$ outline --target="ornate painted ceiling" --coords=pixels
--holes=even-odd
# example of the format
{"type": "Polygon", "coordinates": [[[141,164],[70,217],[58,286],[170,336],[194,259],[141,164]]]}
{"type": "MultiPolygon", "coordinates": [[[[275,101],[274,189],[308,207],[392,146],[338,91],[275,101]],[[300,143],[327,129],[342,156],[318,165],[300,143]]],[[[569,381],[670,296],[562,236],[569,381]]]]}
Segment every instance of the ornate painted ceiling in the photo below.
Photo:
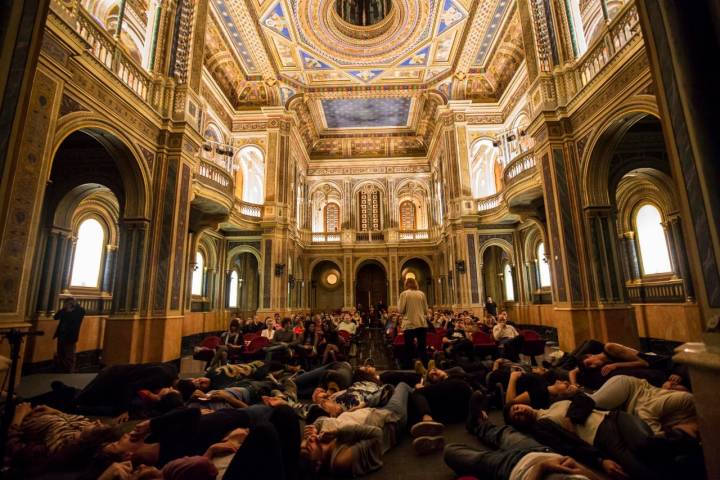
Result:
{"type": "Polygon", "coordinates": [[[241,109],[266,104],[286,104],[292,98],[302,100],[294,103],[294,109],[306,124],[303,135],[308,146],[320,156],[346,154],[353,148],[339,145],[337,138],[364,135],[369,131],[395,140],[375,143],[373,152],[386,152],[401,142],[409,151],[422,152],[425,140],[422,118],[427,114],[426,94],[435,89],[447,96],[485,102],[498,101],[524,60],[520,22],[513,0],[394,0],[387,16],[373,25],[362,27],[345,22],[337,13],[334,0],[212,0],[211,17],[207,30],[206,67],[234,108],[241,109]]]}

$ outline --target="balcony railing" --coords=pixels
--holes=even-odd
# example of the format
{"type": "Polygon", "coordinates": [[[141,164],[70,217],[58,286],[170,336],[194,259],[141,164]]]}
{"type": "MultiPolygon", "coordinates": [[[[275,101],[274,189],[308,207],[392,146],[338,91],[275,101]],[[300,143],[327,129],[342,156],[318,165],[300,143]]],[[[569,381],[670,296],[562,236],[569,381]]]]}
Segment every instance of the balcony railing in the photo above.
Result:
{"type": "Polygon", "coordinates": [[[197,178],[201,184],[217,190],[227,195],[232,196],[234,192],[233,178],[224,168],[206,160],[201,159],[197,168],[197,178]]]}
{"type": "Polygon", "coordinates": [[[634,2],[628,2],[621,12],[609,24],[605,33],[593,43],[585,54],[578,61],[576,69],[579,86],[578,91],[588,85],[593,79],[597,77],[618,53],[635,38],[642,35],[637,8],[634,2]]]}
{"type": "Polygon", "coordinates": [[[503,175],[505,188],[518,181],[524,177],[531,174],[535,170],[536,164],[536,159],[533,150],[524,153],[513,160],[505,167],[503,175]]]}
{"type": "Polygon", "coordinates": [[[313,232],[311,237],[312,243],[341,243],[341,234],[338,232],[313,232]]]}
{"type": "Polygon", "coordinates": [[[398,231],[398,237],[400,241],[426,240],[430,240],[430,232],[427,230],[417,230],[413,231],[398,231]]]}
{"type": "Polygon", "coordinates": [[[385,238],[384,232],[380,231],[374,231],[370,232],[356,232],[356,242],[384,242],[385,238]]]}
{"type": "Polygon", "coordinates": [[[672,280],[657,282],[644,282],[640,284],[630,285],[627,286],[627,293],[631,303],[677,303],[685,301],[685,292],[682,280],[676,279],[672,280]]]}
{"type": "Polygon", "coordinates": [[[64,301],[68,298],[74,298],[77,304],[81,306],[85,311],[87,315],[94,315],[101,316],[110,314],[112,305],[112,296],[107,295],[103,296],[99,294],[95,295],[60,294],[58,298],[58,310],[62,308],[64,301]]]}
{"type": "Polygon", "coordinates": [[[236,207],[240,213],[242,215],[255,218],[261,218],[263,213],[263,206],[242,201],[236,200],[236,207]]]}
{"type": "Polygon", "coordinates": [[[484,213],[489,212],[498,208],[502,205],[503,199],[503,193],[499,192],[494,195],[476,200],[477,210],[480,213],[484,213]]]}
{"type": "Polygon", "coordinates": [[[80,4],[78,0],[65,1],[53,0],[51,6],[54,13],[71,27],[84,41],[87,45],[87,51],[120,81],[145,102],[149,102],[152,85],[152,77],[127,54],[117,39],[101,26],[97,22],[80,4]]]}

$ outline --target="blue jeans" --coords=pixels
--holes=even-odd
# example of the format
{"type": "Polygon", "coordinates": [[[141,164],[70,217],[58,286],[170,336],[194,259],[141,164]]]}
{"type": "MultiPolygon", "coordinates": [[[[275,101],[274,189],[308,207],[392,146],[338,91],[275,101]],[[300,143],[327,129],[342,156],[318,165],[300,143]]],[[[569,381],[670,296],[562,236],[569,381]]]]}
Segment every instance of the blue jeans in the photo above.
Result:
{"type": "Polygon", "coordinates": [[[529,453],[536,452],[553,452],[550,448],[544,446],[532,438],[515,430],[510,426],[497,426],[489,422],[483,422],[476,431],[477,438],[483,443],[473,447],[462,444],[450,444],[446,446],[444,454],[445,463],[459,476],[470,475],[485,479],[508,480],[513,469],[522,458],[529,453]]]}
{"type": "Polygon", "coordinates": [[[319,386],[327,372],[332,370],[342,377],[343,381],[339,383],[340,388],[346,388],[352,383],[352,368],[350,364],[346,362],[334,362],[314,369],[299,375],[294,378],[294,382],[297,388],[297,393],[299,398],[307,398],[311,396],[315,388],[319,386]]]}
{"type": "Polygon", "coordinates": [[[400,418],[398,423],[403,428],[407,422],[407,411],[409,395],[413,389],[407,384],[401,382],[396,386],[392,396],[388,402],[383,408],[397,414],[400,418]]]}

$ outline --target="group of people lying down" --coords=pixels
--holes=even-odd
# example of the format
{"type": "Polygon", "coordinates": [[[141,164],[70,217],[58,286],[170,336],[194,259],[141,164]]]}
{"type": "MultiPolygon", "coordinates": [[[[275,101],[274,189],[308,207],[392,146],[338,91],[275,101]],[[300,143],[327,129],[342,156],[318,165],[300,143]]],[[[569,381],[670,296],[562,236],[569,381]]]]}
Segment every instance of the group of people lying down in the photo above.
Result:
{"type": "Polygon", "coordinates": [[[210,368],[203,377],[180,379],[176,368],[162,364],[120,365],[106,368],[84,389],[78,390],[56,382],[51,392],[18,404],[10,430],[6,461],[18,478],[49,478],[63,471],[63,478],[138,479],[280,479],[313,478],[322,475],[359,477],[382,468],[384,455],[406,435],[412,437],[412,448],[419,456],[443,450],[445,463],[459,475],[501,480],[630,478],[634,479],[703,478],[703,463],[698,424],[689,383],[667,360],[619,345],[589,341],[550,368],[529,366],[503,359],[468,362],[449,359],[438,365],[416,363],[416,370],[379,371],[369,365],[354,368],[347,362],[332,362],[307,372],[272,360],[210,368]],[[443,436],[445,425],[462,422],[477,441],[447,445],[443,436]],[[489,409],[502,408],[505,425],[495,425],[488,418],[489,409]],[[122,433],[122,421],[138,420],[131,431],[122,433]],[[91,419],[96,416],[115,418],[107,423],[91,419]]]}

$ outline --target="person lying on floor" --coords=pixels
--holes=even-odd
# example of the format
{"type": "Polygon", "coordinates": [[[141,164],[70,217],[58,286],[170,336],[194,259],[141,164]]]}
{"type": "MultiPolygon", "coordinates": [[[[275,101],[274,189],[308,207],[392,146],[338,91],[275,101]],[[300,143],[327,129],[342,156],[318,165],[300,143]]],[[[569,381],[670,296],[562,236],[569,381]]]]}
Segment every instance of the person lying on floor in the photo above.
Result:
{"type": "MultiPolygon", "coordinates": [[[[185,379],[180,382],[191,382],[198,389],[206,392],[213,389],[221,389],[234,386],[243,381],[248,379],[253,380],[264,380],[268,374],[275,374],[280,375],[284,372],[293,373],[297,372],[300,368],[287,365],[274,361],[270,361],[257,360],[251,362],[240,364],[230,364],[221,366],[207,371],[205,376],[189,379],[185,379]]],[[[181,389],[188,388],[183,386],[181,389]]]]}
{"type": "Polygon", "coordinates": [[[219,471],[214,465],[212,460],[205,456],[194,456],[192,457],[186,457],[170,462],[161,470],[151,466],[141,465],[135,468],[131,461],[120,462],[116,462],[110,465],[96,480],[215,480],[222,477],[219,471]]]}
{"type": "Polygon", "coordinates": [[[380,469],[383,465],[382,456],[397,443],[407,421],[407,405],[411,386],[401,382],[395,389],[392,397],[384,408],[364,408],[342,414],[336,418],[322,417],[316,419],[305,428],[300,450],[301,462],[301,469],[309,473],[324,471],[331,474],[361,476],[380,469]]]}
{"type": "Polygon", "coordinates": [[[298,446],[301,438],[299,422],[293,410],[285,405],[274,408],[262,405],[242,409],[226,409],[204,415],[197,409],[180,409],[159,417],[138,423],[132,433],[124,435],[118,440],[104,446],[101,455],[97,456],[93,465],[95,471],[102,472],[112,463],[130,460],[135,465],[142,464],[162,468],[174,460],[192,456],[203,455],[217,460],[219,465],[226,465],[226,470],[221,478],[228,480],[269,479],[295,479],[298,459],[298,446]]]}
{"type": "Polygon", "coordinates": [[[59,381],[54,381],[51,386],[54,391],[29,399],[32,404],[46,404],[62,411],[102,416],[117,416],[124,420],[128,419],[132,410],[135,417],[141,416],[142,409],[160,401],[166,394],[171,393],[168,389],[176,386],[179,380],[177,367],[162,363],[138,364],[116,365],[102,369],[92,381],[81,390],[66,385],[59,381]]]}
{"type": "Polygon", "coordinates": [[[47,468],[75,469],[89,455],[100,449],[103,443],[118,439],[121,434],[117,427],[92,420],[84,416],[67,414],[47,406],[37,406],[33,408],[28,402],[16,405],[15,413],[9,428],[5,464],[27,475],[36,472],[40,473],[47,468]]]}
{"type": "Polygon", "coordinates": [[[692,437],[698,437],[698,421],[693,396],[690,392],[655,387],[649,384],[646,380],[623,375],[619,375],[611,378],[599,389],[589,396],[593,401],[596,408],[608,410],[620,409],[626,412],[637,416],[645,422],[656,435],[662,435],[671,430],[678,429],[692,437]]]}
{"type": "Polygon", "coordinates": [[[577,367],[568,373],[571,383],[595,390],[599,388],[611,377],[617,375],[627,375],[645,379],[653,385],[659,387],[669,378],[671,372],[668,371],[666,357],[642,353],[635,349],[616,343],[596,343],[588,343],[587,351],[595,353],[583,353],[578,358],[577,367]],[[598,344],[603,347],[601,351],[597,352],[598,344]]]}
{"type": "Polygon", "coordinates": [[[312,399],[313,404],[308,412],[308,415],[319,415],[331,417],[337,417],[342,413],[368,407],[379,407],[387,403],[393,392],[393,385],[380,385],[371,381],[360,381],[352,384],[346,389],[331,393],[327,390],[320,387],[316,388],[313,394],[312,399]]]}
{"type": "Polygon", "coordinates": [[[559,400],[568,399],[576,394],[579,390],[577,386],[570,384],[570,382],[562,380],[557,380],[551,384],[547,381],[545,376],[540,375],[533,373],[527,373],[522,370],[515,370],[510,373],[509,379],[506,391],[505,402],[511,402],[527,404],[537,409],[549,408],[551,404],[559,400]]]}
{"type": "Polygon", "coordinates": [[[602,457],[617,462],[630,478],[642,480],[646,479],[673,478],[676,473],[673,468],[672,461],[674,455],[670,453],[674,447],[682,447],[683,451],[673,452],[693,455],[697,450],[696,445],[678,442],[674,443],[655,437],[650,427],[639,418],[623,411],[608,411],[595,409],[592,400],[584,395],[577,395],[571,400],[562,400],[553,404],[547,409],[536,409],[521,403],[508,403],[504,410],[505,423],[519,429],[528,431],[539,441],[562,453],[577,452],[577,448],[595,447],[602,453],[602,457]]]}
{"type": "Polygon", "coordinates": [[[459,476],[467,475],[489,480],[538,480],[542,479],[565,480],[601,480],[598,476],[569,456],[563,456],[532,438],[507,425],[498,427],[490,422],[483,408],[486,399],[477,391],[471,399],[466,426],[469,432],[477,437],[480,443],[472,447],[464,444],[450,444],[445,447],[444,462],[459,476]]]}

